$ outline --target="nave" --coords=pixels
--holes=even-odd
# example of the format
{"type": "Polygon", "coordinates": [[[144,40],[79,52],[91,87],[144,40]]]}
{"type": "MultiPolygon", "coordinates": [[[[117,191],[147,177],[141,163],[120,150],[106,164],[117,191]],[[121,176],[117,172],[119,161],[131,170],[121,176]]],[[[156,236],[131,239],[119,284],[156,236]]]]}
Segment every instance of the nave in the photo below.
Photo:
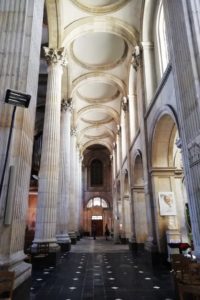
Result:
{"type": "Polygon", "coordinates": [[[17,289],[14,294],[14,300],[87,300],[131,300],[135,299],[140,300],[175,300],[172,280],[169,267],[158,262],[153,264],[150,255],[141,250],[134,254],[128,250],[128,245],[118,244],[114,244],[111,238],[107,241],[103,237],[99,237],[95,240],[91,237],[85,237],[79,241],[76,245],[72,245],[71,251],[62,254],[59,258],[57,266],[45,268],[38,271],[32,271],[32,278],[17,289]]]}

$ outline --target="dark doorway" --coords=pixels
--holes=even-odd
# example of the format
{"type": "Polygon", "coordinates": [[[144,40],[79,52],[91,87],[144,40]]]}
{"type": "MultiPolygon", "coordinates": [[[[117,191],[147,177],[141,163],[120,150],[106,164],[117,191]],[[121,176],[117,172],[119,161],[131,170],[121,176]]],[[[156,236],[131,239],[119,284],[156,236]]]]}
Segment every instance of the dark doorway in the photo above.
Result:
{"type": "Polygon", "coordinates": [[[96,230],[96,236],[103,236],[103,220],[92,220],[91,225],[91,234],[92,232],[92,228],[94,228],[95,226],[96,230]]]}

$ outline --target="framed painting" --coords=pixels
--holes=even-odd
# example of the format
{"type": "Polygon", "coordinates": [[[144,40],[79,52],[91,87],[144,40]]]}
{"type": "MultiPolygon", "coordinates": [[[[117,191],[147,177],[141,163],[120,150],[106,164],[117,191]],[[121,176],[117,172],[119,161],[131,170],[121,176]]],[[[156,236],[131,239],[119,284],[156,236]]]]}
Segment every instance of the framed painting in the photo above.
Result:
{"type": "Polygon", "coordinates": [[[174,193],[172,192],[159,192],[159,198],[160,214],[161,216],[165,216],[176,215],[176,206],[175,202],[174,193]]]}

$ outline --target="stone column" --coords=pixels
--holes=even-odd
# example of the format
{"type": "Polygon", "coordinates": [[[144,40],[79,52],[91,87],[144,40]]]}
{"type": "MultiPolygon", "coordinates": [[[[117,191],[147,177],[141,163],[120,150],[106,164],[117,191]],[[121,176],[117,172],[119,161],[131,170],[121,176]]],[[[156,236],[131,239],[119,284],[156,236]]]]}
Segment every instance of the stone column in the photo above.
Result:
{"type": "Polygon", "coordinates": [[[78,230],[77,225],[77,210],[76,191],[76,181],[77,177],[76,168],[76,128],[71,128],[71,142],[70,147],[71,151],[70,160],[70,190],[69,209],[69,221],[68,223],[69,235],[72,241],[72,244],[76,242],[77,238],[76,234],[78,230]]]}
{"type": "Polygon", "coordinates": [[[72,102],[72,98],[66,99],[68,100],[63,99],[61,105],[61,124],[60,147],[60,163],[59,186],[59,193],[57,217],[57,233],[56,235],[58,244],[67,251],[70,246],[70,239],[68,233],[68,209],[69,201],[70,193],[69,195],[70,183],[70,136],[71,124],[72,102]]]}
{"type": "Polygon", "coordinates": [[[26,216],[28,204],[28,197],[30,181],[32,151],[35,121],[35,114],[37,99],[38,80],[40,57],[40,53],[44,4],[44,0],[36,0],[32,1],[24,0],[1,0],[0,6],[0,89],[0,179],[2,175],[3,164],[5,156],[13,106],[4,103],[5,92],[8,88],[20,91],[31,95],[31,101],[28,109],[17,108],[6,171],[0,202],[0,269],[3,269],[15,271],[15,277],[14,288],[19,285],[31,275],[31,265],[24,262],[24,241],[26,222],[26,216]],[[11,224],[4,224],[4,218],[6,199],[8,190],[13,192],[13,208],[11,218],[11,224]],[[15,183],[10,190],[9,186],[10,182],[9,177],[10,167],[13,166],[17,174],[15,183]]]}
{"type": "Polygon", "coordinates": [[[76,172],[75,181],[75,200],[77,208],[76,211],[76,224],[77,232],[76,230],[77,240],[80,240],[80,216],[81,210],[80,193],[80,189],[79,191],[80,183],[80,156],[79,145],[76,145],[76,163],[75,167],[76,169],[75,174],[76,172]]]}
{"type": "Polygon", "coordinates": [[[156,90],[156,78],[155,61],[154,44],[151,42],[145,42],[145,41],[140,44],[142,44],[144,61],[144,73],[145,91],[146,95],[145,100],[146,98],[146,105],[149,105],[153,97],[156,90]]]}
{"type": "Polygon", "coordinates": [[[127,97],[123,97],[122,104],[122,106],[125,116],[126,139],[127,143],[127,157],[128,177],[128,183],[129,195],[130,215],[130,236],[129,240],[130,248],[132,249],[136,247],[136,243],[135,224],[134,209],[134,205],[133,201],[134,201],[133,197],[133,193],[131,188],[132,182],[132,173],[130,155],[130,123],[129,112],[128,108],[129,106],[127,97]]]}
{"type": "Polygon", "coordinates": [[[119,212],[118,207],[117,190],[117,152],[117,145],[115,145],[113,151],[113,158],[112,162],[113,170],[113,179],[112,186],[113,204],[113,215],[114,221],[113,219],[114,225],[114,243],[117,244],[119,243],[119,212]]]}
{"type": "MultiPolygon", "coordinates": [[[[200,192],[200,158],[199,160],[200,152],[200,97],[199,88],[200,76],[198,67],[200,51],[197,47],[195,52],[191,50],[191,38],[199,40],[199,36],[195,30],[192,31],[193,22],[193,18],[196,13],[195,20],[199,19],[199,10],[194,11],[194,15],[189,16],[188,5],[192,6],[198,3],[197,7],[199,7],[199,1],[189,0],[174,1],[170,0],[163,2],[167,26],[166,26],[170,44],[170,52],[173,72],[175,82],[178,120],[179,120],[180,135],[182,142],[182,148],[184,168],[184,172],[186,175],[186,184],[188,196],[188,200],[192,229],[192,233],[196,257],[200,260],[200,192]]],[[[196,22],[197,28],[199,26],[196,22]]]]}
{"type": "MultiPolygon", "coordinates": [[[[148,235],[147,240],[145,243],[145,247],[147,250],[152,252],[157,251],[156,234],[155,216],[153,199],[152,198],[152,187],[151,178],[148,169],[148,161],[149,159],[147,150],[148,145],[147,130],[144,118],[145,111],[144,108],[144,103],[141,101],[138,106],[140,125],[139,123],[141,134],[142,156],[143,169],[144,179],[144,184],[145,198],[147,217],[147,225],[148,235]]],[[[138,82],[142,82],[143,75],[142,70],[143,72],[142,59],[142,50],[140,47],[140,51],[137,56],[137,61],[135,65],[137,72],[137,76],[138,82]]],[[[145,64],[145,68],[146,70],[146,66],[145,64]]]]}
{"type": "Polygon", "coordinates": [[[129,108],[129,117],[130,123],[129,121],[130,138],[130,142],[132,142],[138,128],[138,117],[137,113],[138,111],[137,102],[136,85],[136,81],[137,77],[136,74],[139,62],[138,59],[140,53],[140,49],[139,46],[135,46],[134,51],[132,55],[132,57],[129,75],[129,81],[128,96],[129,102],[128,100],[129,108]]]}
{"type": "Polygon", "coordinates": [[[48,242],[50,245],[50,252],[53,252],[59,248],[57,243],[56,234],[56,224],[57,206],[58,192],[59,170],[60,146],[60,117],[61,95],[61,84],[64,60],[64,48],[58,49],[50,49],[45,47],[44,49],[46,58],[48,63],[48,77],[46,101],[45,112],[42,147],[41,160],[39,176],[38,201],[36,223],[36,227],[35,236],[32,247],[37,251],[36,247],[38,243],[48,242]]]}
{"type": "Polygon", "coordinates": [[[125,232],[124,215],[124,179],[122,167],[122,148],[121,127],[122,126],[118,125],[118,128],[116,140],[117,147],[118,165],[119,174],[120,186],[120,192],[121,206],[122,210],[121,219],[122,228],[120,228],[120,234],[122,238],[125,238],[125,232]]]}
{"type": "Polygon", "coordinates": [[[83,155],[82,157],[80,150],[79,152],[79,202],[80,210],[80,214],[79,225],[81,235],[83,231],[83,207],[82,190],[82,167],[83,155]]]}

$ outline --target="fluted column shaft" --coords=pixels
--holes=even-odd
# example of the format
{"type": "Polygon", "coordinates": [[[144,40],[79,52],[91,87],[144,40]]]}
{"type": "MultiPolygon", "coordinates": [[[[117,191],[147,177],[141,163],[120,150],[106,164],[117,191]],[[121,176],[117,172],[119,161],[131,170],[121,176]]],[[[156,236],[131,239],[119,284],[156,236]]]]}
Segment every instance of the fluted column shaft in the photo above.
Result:
{"type": "Polygon", "coordinates": [[[154,47],[153,43],[149,42],[142,42],[143,51],[144,63],[144,78],[145,82],[146,104],[147,106],[151,101],[154,95],[156,88],[156,79],[155,60],[154,47]]]}
{"type": "Polygon", "coordinates": [[[36,227],[35,238],[33,244],[43,242],[56,243],[56,223],[57,207],[58,191],[59,169],[60,143],[60,117],[61,95],[62,64],[63,62],[63,49],[56,50],[45,48],[45,54],[49,65],[48,70],[48,76],[47,91],[45,112],[42,147],[41,161],[39,175],[38,202],[37,210],[36,227]]]}
{"type": "Polygon", "coordinates": [[[137,103],[136,86],[136,80],[137,76],[136,75],[138,64],[138,60],[137,60],[139,48],[137,45],[134,50],[130,68],[129,77],[129,84],[128,95],[129,103],[128,101],[129,107],[129,116],[130,123],[129,121],[130,139],[129,137],[130,142],[132,142],[138,128],[138,119],[137,112],[138,108],[137,107],[137,103]]]}
{"type": "Polygon", "coordinates": [[[113,190],[113,208],[114,226],[114,242],[117,243],[119,242],[119,213],[118,206],[117,183],[117,148],[116,146],[113,150],[113,184],[112,182],[113,190]]]}
{"type": "Polygon", "coordinates": [[[199,36],[198,31],[193,30],[193,22],[195,17],[195,27],[197,30],[197,20],[199,23],[199,1],[189,0],[174,1],[170,0],[163,2],[167,25],[169,41],[171,41],[170,46],[171,46],[170,51],[176,89],[176,98],[178,119],[179,121],[180,135],[182,143],[182,151],[183,155],[184,169],[186,176],[186,184],[188,195],[188,201],[189,205],[193,239],[196,257],[200,260],[200,200],[199,202],[200,194],[200,162],[199,158],[200,140],[200,120],[199,116],[200,112],[200,102],[199,83],[200,79],[198,67],[199,63],[200,49],[199,51],[197,46],[195,50],[191,51],[193,41],[195,40],[199,42],[199,36]],[[194,6],[195,4],[198,9],[189,15],[188,5],[194,6]]]}
{"type": "Polygon", "coordinates": [[[64,243],[65,242],[69,242],[68,231],[68,209],[69,201],[70,193],[69,195],[70,183],[70,138],[71,122],[72,104],[71,99],[66,99],[68,100],[63,99],[61,105],[61,119],[60,152],[60,163],[59,186],[59,195],[57,217],[57,237],[58,243],[60,242],[64,243]]]}
{"type": "Polygon", "coordinates": [[[130,123],[129,112],[128,107],[129,107],[128,103],[128,99],[129,98],[125,97],[123,99],[122,105],[125,116],[125,121],[127,148],[127,157],[128,175],[128,182],[129,196],[130,214],[130,238],[129,240],[131,243],[136,242],[135,226],[134,207],[133,199],[133,195],[131,187],[132,183],[132,173],[130,155],[130,123]]]}
{"type": "Polygon", "coordinates": [[[125,232],[125,224],[124,207],[124,178],[122,168],[122,133],[121,126],[119,126],[117,134],[117,138],[118,156],[119,170],[120,186],[120,190],[121,208],[121,220],[120,220],[122,225],[122,229],[121,233],[124,234],[125,232]]]}
{"type": "Polygon", "coordinates": [[[70,163],[70,190],[69,209],[69,221],[68,223],[69,231],[74,233],[77,232],[78,228],[77,227],[77,210],[76,191],[76,176],[77,178],[76,169],[76,130],[77,129],[73,128],[71,130],[71,153],[70,158],[71,156],[70,163]]]}
{"type": "MultiPolygon", "coordinates": [[[[142,157],[143,169],[144,181],[145,199],[147,219],[147,231],[148,236],[146,241],[145,244],[146,249],[151,251],[155,251],[157,246],[156,241],[156,232],[154,204],[152,198],[152,188],[150,175],[148,169],[148,159],[149,161],[148,155],[149,155],[147,151],[148,147],[147,143],[148,145],[147,131],[146,124],[144,118],[145,113],[144,106],[145,106],[143,102],[139,102],[138,105],[139,117],[141,136],[142,142],[141,140],[142,150],[142,157]]],[[[143,73],[143,69],[147,70],[146,69],[146,64],[144,69],[142,63],[143,61],[141,48],[140,50],[137,57],[137,66],[136,71],[137,69],[138,82],[142,82],[143,73]]]]}
{"type": "Polygon", "coordinates": [[[80,184],[80,167],[79,162],[80,164],[79,157],[80,157],[79,152],[79,148],[77,145],[76,150],[76,176],[75,178],[76,182],[75,180],[76,189],[75,193],[76,195],[75,199],[77,207],[76,226],[78,233],[80,229],[80,212],[81,214],[80,207],[81,209],[80,204],[80,192],[79,188],[80,184]]]}

